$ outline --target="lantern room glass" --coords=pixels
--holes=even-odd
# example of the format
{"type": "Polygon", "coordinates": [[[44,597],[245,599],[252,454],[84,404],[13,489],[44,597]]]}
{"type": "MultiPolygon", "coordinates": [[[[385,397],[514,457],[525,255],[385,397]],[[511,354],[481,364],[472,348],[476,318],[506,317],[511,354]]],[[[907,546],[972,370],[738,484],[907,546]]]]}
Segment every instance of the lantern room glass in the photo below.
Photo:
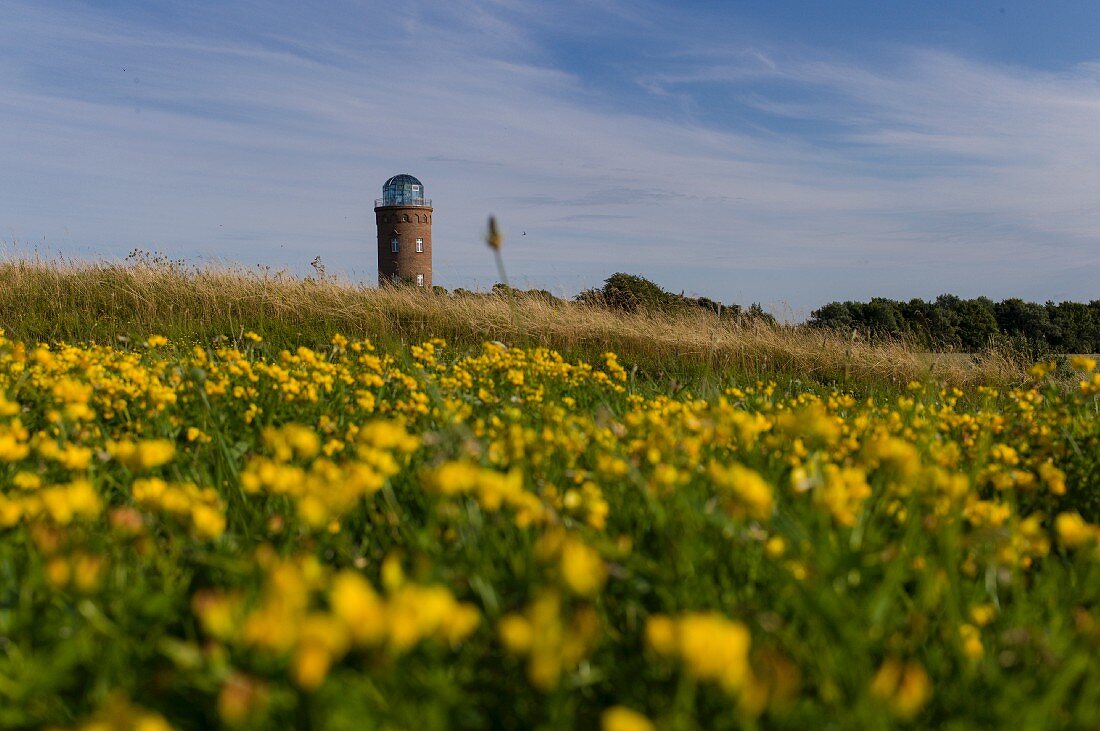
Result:
{"type": "Polygon", "coordinates": [[[406,174],[399,174],[388,179],[383,186],[383,196],[381,200],[381,205],[388,206],[410,205],[417,206],[425,206],[424,185],[416,177],[406,174]]]}

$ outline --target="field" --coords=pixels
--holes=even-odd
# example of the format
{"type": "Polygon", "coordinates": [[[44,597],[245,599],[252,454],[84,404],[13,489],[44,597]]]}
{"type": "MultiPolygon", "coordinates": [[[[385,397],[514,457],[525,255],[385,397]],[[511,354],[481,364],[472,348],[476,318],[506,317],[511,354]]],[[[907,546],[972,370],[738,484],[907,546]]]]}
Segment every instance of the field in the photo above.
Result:
{"type": "Polygon", "coordinates": [[[971,354],[932,354],[900,344],[874,344],[826,331],[787,327],[764,327],[751,322],[736,327],[704,313],[677,315],[615,312],[528,296],[434,296],[411,288],[382,290],[343,283],[331,277],[295,278],[279,272],[233,269],[193,269],[157,260],[137,265],[94,265],[31,261],[0,262],[0,325],[13,337],[28,341],[124,343],[141,341],[154,334],[206,346],[223,337],[239,338],[247,331],[261,333],[269,345],[289,348],[326,345],[334,334],[370,337],[377,345],[399,349],[437,336],[467,351],[493,340],[526,347],[545,347],[591,361],[610,349],[644,377],[696,387],[726,380],[733,372],[744,378],[782,378],[834,383],[860,391],[903,388],[914,379],[961,387],[1019,383],[1026,369],[1009,354],[993,351],[971,354]]]}
{"type": "Polygon", "coordinates": [[[0,728],[162,729],[167,728],[601,728],[606,731],[745,728],[1096,728],[1100,723],[1100,379],[1090,358],[1074,358],[1071,382],[1044,364],[1025,370],[991,356],[936,365],[901,346],[878,349],[793,330],[725,329],[495,298],[449,299],[290,280],[119,267],[70,269],[7,264],[0,276],[0,514],[0,728]]]}

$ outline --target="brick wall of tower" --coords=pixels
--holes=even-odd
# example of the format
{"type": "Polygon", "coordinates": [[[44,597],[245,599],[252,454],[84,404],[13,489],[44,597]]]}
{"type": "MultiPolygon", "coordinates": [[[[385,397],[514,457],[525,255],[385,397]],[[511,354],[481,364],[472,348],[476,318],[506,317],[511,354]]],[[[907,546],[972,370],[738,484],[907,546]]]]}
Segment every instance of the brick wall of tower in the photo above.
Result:
{"type": "Polygon", "coordinates": [[[385,206],[376,208],[379,284],[389,284],[395,279],[415,285],[418,273],[424,275],[424,289],[432,288],[432,264],[431,231],[432,208],[419,206],[385,206]],[[423,253],[416,252],[416,238],[423,238],[423,253]],[[391,241],[395,236],[399,242],[398,252],[392,252],[391,241]]]}

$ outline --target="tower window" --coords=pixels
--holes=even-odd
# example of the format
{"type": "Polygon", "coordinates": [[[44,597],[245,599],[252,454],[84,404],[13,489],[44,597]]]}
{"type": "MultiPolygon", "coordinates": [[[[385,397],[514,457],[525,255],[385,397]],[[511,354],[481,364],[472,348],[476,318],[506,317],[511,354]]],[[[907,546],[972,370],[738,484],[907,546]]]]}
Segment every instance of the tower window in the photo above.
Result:
{"type": "Polygon", "coordinates": [[[417,274],[416,277],[416,282],[417,286],[423,287],[424,285],[424,275],[422,274],[417,274]]]}
{"type": "Polygon", "coordinates": [[[391,252],[396,254],[399,250],[399,240],[396,236],[391,239],[391,252]]]}
{"type": "Polygon", "coordinates": [[[415,242],[416,244],[416,253],[423,253],[424,249],[423,238],[416,238],[415,242]]]}

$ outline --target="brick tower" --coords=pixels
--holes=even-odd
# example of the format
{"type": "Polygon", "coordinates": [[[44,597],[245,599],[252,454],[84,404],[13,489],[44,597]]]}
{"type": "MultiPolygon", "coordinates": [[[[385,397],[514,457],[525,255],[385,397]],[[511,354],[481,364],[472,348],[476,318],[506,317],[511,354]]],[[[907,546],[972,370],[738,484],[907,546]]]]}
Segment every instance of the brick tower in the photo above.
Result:
{"type": "Polygon", "coordinates": [[[432,201],[424,197],[424,185],[416,178],[405,173],[388,178],[383,187],[383,197],[375,201],[377,232],[379,284],[403,283],[425,288],[432,288],[432,264],[431,231],[432,201]]]}

